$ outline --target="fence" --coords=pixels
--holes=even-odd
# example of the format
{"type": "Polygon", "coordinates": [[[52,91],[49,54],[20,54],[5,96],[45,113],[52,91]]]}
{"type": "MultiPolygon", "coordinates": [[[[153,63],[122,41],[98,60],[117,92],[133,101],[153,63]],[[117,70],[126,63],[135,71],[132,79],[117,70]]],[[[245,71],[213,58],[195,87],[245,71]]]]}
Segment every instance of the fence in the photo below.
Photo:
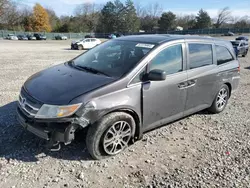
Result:
{"type": "MultiPolygon", "coordinates": [[[[178,31],[174,31],[160,32],[158,31],[142,33],[144,32],[126,33],[123,34],[127,35],[132,35],[151,34],[187,34],[204,35],[219,34],[223,34],[229,32],[229,31],[235,33],[250,33],[250,28],[230,28],[232,29],[226,28],[222,28],[218,29],[197,29],[178,31]]],[[[108,38],[106,37],[110,34],[108,33],[64,33],[62,34],[68,37],[68,39],[75,39],[84,38],[84,36],[89,35],[93,35],[97,38],[108,38]]],[[[34,32],[11,31],[5,30],[0,30],[0,38],[6,38],[8,34],[20,35],[24,34],[25,35],[30,34],[34,34],[34,32]]],[[[39,32],[45,35],[49,39],[55,39],[55,35],[56,36],[62,33],[51,33],[39,32]]]]}

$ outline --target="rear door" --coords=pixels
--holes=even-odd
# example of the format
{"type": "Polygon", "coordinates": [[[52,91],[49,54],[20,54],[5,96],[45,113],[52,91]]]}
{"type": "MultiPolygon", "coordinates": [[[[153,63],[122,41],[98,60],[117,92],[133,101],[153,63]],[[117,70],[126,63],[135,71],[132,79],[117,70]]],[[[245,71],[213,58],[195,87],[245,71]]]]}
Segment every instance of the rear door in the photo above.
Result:
{"type": "Polygon", "coordinates": [[[188,69],[187,74],[188,78],[187,85],[187,100],[184,115],[188,115],[206,108],[210,107],[213,101],[213,99],[218,87],[217,78],[217,66],[215,62],[215,58],[213,54],[214,45],[211,43],[191,42],[187,42],[188,60],[188,69]]]}
{"type": "Polygon", "coordinates": [[[186,65],[185,50],[185,46],[184,42],[182,43],[174,44],[170,46],[167,46],[158,53],[150,62],[148,67],[148,71],[156,69],[164,70],[167,75],[166,80],[162,81],[147,81],[142,84],[142,91],[143,99],[142,97],[143,119],[144,131],[147,130],[152,129],[158,126],[183,117],[183,113],[186,101],[186,92],[185,83],[187,80],[186,65]]]}

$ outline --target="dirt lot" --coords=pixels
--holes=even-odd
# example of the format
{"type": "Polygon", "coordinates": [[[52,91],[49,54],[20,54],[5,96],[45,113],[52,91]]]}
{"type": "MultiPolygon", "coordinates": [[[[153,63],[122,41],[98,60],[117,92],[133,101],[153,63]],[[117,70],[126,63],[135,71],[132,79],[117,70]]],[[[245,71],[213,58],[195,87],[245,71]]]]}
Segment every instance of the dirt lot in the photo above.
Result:
{"type": "Polygon", "coordinates": [[[182,187],[250,187],[250,66],[250,54],[245,58],[240,58],[241,66],[241,83],[238,91],[234,93],[226,109],[223,113],[216,115],[209,114],[205,111],[194,115],[146,134],[142,140],[136,143],[120,155],[101,161],[92,161],[85,148],[84,139],[80,139],[58,152],[49,152],[44,149],[44,141],[23,130],[15,118],[15,107],[20,88],[26,79],[35,72],[70,59],[82,52],[69,50],[70,41],[10,41],[0,40],[0,160],[0,187],[4,188],[35,187],[51,187],[55,188],[68,187],[182,187]]]}

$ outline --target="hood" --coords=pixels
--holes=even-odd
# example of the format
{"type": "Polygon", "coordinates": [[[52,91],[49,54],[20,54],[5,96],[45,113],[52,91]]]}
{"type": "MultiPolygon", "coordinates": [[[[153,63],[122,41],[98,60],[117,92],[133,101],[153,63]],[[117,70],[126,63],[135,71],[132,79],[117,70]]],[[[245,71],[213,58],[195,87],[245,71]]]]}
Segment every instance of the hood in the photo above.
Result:
{"type": "Polygon", "coordinates": [[[29,78],[24,85],[25,90],[34,98],[43,103],[48,104],[63,105],[67,104],[72,100],[77,97],[90,91],[115,81],[115,79],[113,78],[91,73],[76,69],[65,63],[66,64],[61,64],[47,69],[37,73],[29,78]]]}
{"type": "Polygon", "coordinates": [[[83,40],[79,40],[75,41],[72,41],[72,44],[75,44],[81,42],[83,40]]]}

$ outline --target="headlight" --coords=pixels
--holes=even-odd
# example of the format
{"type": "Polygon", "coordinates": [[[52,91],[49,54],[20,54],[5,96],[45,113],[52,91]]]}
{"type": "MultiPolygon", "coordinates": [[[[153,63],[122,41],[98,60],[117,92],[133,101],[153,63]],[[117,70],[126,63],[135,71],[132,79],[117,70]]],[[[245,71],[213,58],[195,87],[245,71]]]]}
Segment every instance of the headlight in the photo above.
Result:
{"type": "Polygon", "coordinates": [[[40,109],[36,115],[35,118],[58,118],[67,117],[73,114],[79,109],[82,104],[80,103],[78,104],[62,106],[50,105],[44,104],[40,109]]]}

